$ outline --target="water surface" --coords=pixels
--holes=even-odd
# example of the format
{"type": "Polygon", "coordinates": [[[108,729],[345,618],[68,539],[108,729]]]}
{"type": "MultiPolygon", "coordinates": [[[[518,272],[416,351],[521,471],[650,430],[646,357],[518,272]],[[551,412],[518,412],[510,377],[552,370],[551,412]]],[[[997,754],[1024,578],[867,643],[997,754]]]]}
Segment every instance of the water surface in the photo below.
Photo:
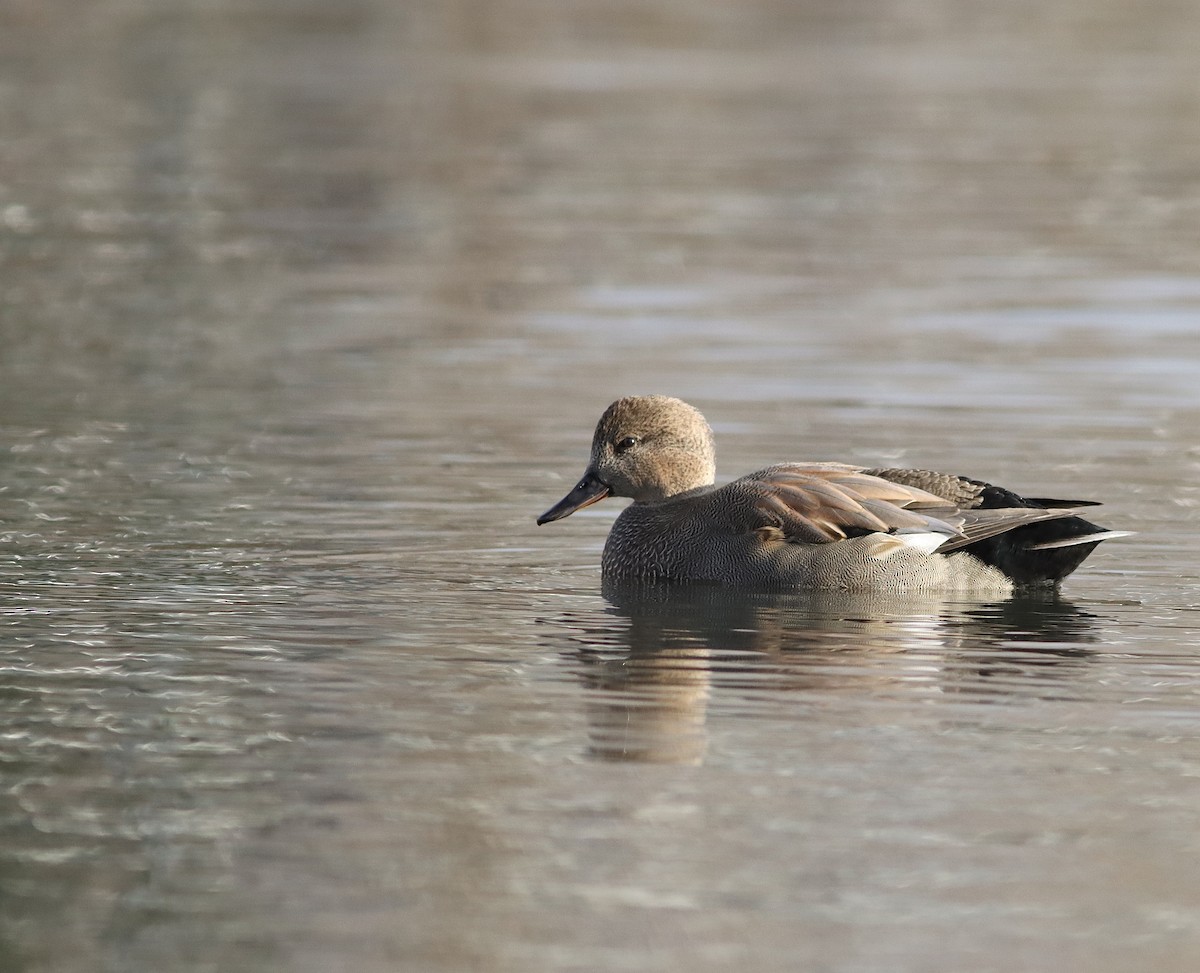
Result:
{"type": "Polygon", "coordinates": [[[1192,970],[1200,947],[1194,868],[1200,825],[1197,507],[1200,262],[1195,9],[1106,3],[703,4],[276,2],[154,5],[108,0],[84,8],[11,2],[0,11],[0,279],[0,734],[0,957],[12,971],[647,970],[1192,970]],[[651,390],[687,397],[713,421],[723,479],[787,458],[930,466],[982,476],[1029,493],[1103,499],[1100,523],[1139,534],[1102,546],[1055,599],[975,600],[601,590],[598,563],[615,500],[543,529],[532,522],[581,473],[594,419],[614,396],[651,390]]]}

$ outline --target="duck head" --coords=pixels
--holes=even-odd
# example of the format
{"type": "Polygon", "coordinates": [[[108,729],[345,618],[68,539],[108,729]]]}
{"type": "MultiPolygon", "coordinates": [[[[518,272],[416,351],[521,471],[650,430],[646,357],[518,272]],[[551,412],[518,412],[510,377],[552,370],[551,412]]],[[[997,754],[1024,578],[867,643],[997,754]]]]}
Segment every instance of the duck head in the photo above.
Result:
{"type": "Polygon", "coordinates": [[[608,496],[627,497],[637,501],[655,501],[713,483],[715,476],[714,447],[711,429],[699,411],[678,399],[659,395],[622,398],[610,405],[599,421],[593,439],[590,461],[578,485],[561,500],[538,518],[538,525],[555,521],[608,496]]]}

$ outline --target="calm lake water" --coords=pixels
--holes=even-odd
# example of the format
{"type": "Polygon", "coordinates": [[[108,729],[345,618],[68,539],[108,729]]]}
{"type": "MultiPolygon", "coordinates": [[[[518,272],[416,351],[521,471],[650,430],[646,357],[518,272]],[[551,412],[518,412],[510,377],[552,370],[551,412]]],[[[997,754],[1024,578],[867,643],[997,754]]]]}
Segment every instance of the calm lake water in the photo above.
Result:
{"type": "Polygon", "coordinates": [[[502,971],[1193,971],[1200,960],[1200,512],[1200,86],[1200,6],[1102,0],[874,3],[354,0],[11,2],[0,4],[0,712],[0,969],[22,973],[502,971]],[[675,393],[702,408],[716,429],[722,478],[790,458],[926,466],[981,476],[1029,493],[1102,499],[1099,522],[1137,536],[1103,545],[1053,600],[970,601],[601,591],[598,559],[616,500],[541,529],[533,523],[582,470],[594,420],[613,397],[634,392],[675,393]]]}

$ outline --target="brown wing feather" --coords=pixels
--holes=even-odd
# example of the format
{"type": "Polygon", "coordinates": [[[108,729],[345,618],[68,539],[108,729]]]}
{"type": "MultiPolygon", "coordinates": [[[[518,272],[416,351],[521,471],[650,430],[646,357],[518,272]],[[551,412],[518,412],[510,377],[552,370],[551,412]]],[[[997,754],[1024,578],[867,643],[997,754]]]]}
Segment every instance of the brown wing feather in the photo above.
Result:
{"type": "Polygon", "coordinates": [[[1030,523],[1072,515],[1070,509],[1012,508],[971,508],[974,497],[964,497],[964,507],[911,483],[880,478],[843,464],[788,464],[771,467],[729,485],[750,502],[742,509],[748,516],[741,529],[760,532],[760,536],[800,543],[831,543],[868,532],[929,532],[946,534],[946,541],[938,548],[943,554],[1030,523]]]}
{"type": "Polygon", "coordinates": [[[865,498],[888,501],[902,507],[933,507],[944,508],[955,505],[946,498],[922,488],[914,483],[890,480],[864,472],[861,468],[839,464],[787,464],[769,468],[756,475],[769,482],[795,480],[810,482],[815,478],[831,483],[865,498]]]}
{"type": "Polygon", "coordinates": [[[805,543],[828,543],[866,532],[892,532],[898,530],[929,530],[946,534],[948,540],[956,536],[957,526],[952,519],[957,510],[944,500],[917,488],[882,480],[861,473],[857,468],[832,464],[790,464],[767,469],[737,482],[736,487],[753,490],[753,509],[759,519],[750,529],[770,528],[780,530],[786,539],[805,543]],[[916,512],[913,508],[927,509],[937,517],[916,512]]]}

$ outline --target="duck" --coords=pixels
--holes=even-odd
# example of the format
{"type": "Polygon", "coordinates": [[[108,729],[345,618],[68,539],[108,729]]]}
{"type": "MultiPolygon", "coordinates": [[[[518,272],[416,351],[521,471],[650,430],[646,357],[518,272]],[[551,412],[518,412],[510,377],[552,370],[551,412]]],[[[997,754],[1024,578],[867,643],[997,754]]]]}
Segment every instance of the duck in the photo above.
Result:
{"type": "Polygon", "coordinates": [[[613,522],[601,556],[604,582],[706,582],[735,587],[808,590],[982,592],[1006,593],[1019,589],[1056,589],[1102,542],[1131,533],[1105,529],[1079,516],[1079,509],[1098,505],[1096,501],[1029,498],[979,479],[921,469],[868,468],[839,462],[779,463],[719,486],[715,482],[715,445],[711,428],[699,409],[665,394],[622,397],[606,408],[596,427],[587,468],[575,487],[537,519],[538,526],[554,522],[610,496],[633,500],[613,522]]]}

